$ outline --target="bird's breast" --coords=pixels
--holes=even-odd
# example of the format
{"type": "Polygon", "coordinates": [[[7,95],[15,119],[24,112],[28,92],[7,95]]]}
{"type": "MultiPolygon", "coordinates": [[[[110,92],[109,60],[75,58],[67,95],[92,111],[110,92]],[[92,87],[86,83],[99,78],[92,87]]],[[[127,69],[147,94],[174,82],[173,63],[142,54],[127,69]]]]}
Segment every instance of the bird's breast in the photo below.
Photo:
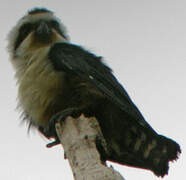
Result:
{"type": "Polygon", "coordinates": [[[25,68],[24,73],[22,73],[22,77],[20,78],[19,85],[19,93],[18,98],[20,102],[20,105],[23,110],[28,116],[32,123],[32,124],[42,126],[46,126],[46,125],[51,117],[53,115],[60,109],[59,105],[55,103],[60,101],[56,99],[58,99],[62,96],[63,92],[62,83],[63,85],[63,73],[61,73],[54,71],[52,66],[49,61],[47,57],[43,56],[43,58],[41,53],[40,56],[33,55],[35,56],[30,58],[30,62],[25,68]]]}

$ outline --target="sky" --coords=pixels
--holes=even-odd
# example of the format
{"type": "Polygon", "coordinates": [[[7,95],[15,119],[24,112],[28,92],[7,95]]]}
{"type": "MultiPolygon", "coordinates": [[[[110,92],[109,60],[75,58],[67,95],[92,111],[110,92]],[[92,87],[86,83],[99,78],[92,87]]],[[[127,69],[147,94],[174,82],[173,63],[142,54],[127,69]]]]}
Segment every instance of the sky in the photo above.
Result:
{"type": "MultiPolygon", "coordinates": [[[[76,1],[72,0],[36,0],[31,1],[15,0],[1,0],[0,7],[1,28],[0,45],[1,58],[0,65],[0,80],[1,84],[0,103],[0,141],[1,145],[0,152],[0,179],[7,180],[15,179],[24,180],[57,180],[62,179],[69,180],[73,180],[72,174],[67,160],[64,160],[63,149],[59,146],[49,149],[44,146],[49,142],[36,131],[33,131],[28,134],[26,125],[21,123],[20,113],[16,109],[16,103],[17,89],[14,75],[14,71],[9,60],[9,56],[6,48],[7,44],[7,34],[20,18],[30,9],[34,7],[45,7],[55,12],[66,26],[72,43],[79,44],[100,56],[104,57],[106,63],[113,69],[114,73],[121,83],[125,88],[146,119],[157,132],[173,139],[181,145],[182,153],[178,161],[170,164],[169,175],[163,179],[167,180],[184,179],[186,167],[186,155],[184,150],[186,149],[186,116],[185,112],[186,104],[186,0],[90,0],[80,0],[76,1]]],[[[108,163],[121,173],[126,180],[159,180],[149,171],[123,166],[112,163],[108,163]]]]}

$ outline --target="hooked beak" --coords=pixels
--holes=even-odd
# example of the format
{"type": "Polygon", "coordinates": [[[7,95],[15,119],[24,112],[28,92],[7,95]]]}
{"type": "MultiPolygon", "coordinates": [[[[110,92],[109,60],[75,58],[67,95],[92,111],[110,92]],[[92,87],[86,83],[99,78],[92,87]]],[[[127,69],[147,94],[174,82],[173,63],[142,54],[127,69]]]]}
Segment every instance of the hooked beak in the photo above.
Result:
{"type": "Polygon", "coordinates": [[[46,24],[48,23],[44,21],[40,21],[38,25],[35,32],[36,39],[40,41],[38,42],[47,43],[51,42],[52,38],[52,31],[48,24],[46,24]]]}

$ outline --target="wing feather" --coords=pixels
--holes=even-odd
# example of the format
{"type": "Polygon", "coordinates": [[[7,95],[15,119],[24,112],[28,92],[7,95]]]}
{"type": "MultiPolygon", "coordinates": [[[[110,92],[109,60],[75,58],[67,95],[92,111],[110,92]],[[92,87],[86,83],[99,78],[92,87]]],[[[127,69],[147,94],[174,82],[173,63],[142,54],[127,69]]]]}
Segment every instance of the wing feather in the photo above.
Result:
{"type": "Polygon", "coordinates": [[[84,80],[94,85],[97,90],[101,92],[111,101],[120,108],[131,116],[132,116],[136,119],[138,123],[144,127],[149,127],[153,130],[150,126],[144,119],[142,115],[130,98],[128,94],[121,84],[118,81],[113,74],[110,68],[103,63],[101,57],[98,57],[79,46],[73,44],[65,43],[55,43],[51,48],[49,54],[49,58],[53,64],[56,70],[74,74],[78,76],[84,80]]]}

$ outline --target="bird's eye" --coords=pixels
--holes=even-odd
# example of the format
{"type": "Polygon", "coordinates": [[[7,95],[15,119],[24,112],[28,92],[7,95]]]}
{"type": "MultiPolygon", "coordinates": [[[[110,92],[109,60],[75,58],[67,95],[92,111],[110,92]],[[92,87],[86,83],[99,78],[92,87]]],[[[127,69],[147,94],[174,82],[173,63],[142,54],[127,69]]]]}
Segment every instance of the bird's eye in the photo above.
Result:
{"type": "Polygon", "coordinates": [[[32,30],[33,29],[33,25],[31,23],[27,23],[25,24],[24,24],[20,27],[19,32],[19,34],[15,42],[15,47],[14,45],[15,48],[14,49],[16,50],[24,39],[25,39],[32,30]]]}
{"type": "Polygon", "coordinates": [[[50,23],[51,26],[55,28],[59,27],[59,23],[55,20],[51,20],[50,23]]]}
{"type": "Polygon", "coordinates": [[[55,20],[51,20],[50,23],[51,27],[53,27],[63,38],[67,39],[67,37],[66,37],[64,32],[62,28],[61,30],[60,23],[55,20]]]}
{"type": "Polygon", "coordinates": [[[61,30],[60,31],[60,26],[58,22],[55,20],[51,20],[49,23],[51,27],[55,29],[56,31],[60,32],[61,30]]]}
{"type": "Polygon", "coordinates": [[[22,36],[27,36],[32,30],[33,25],[31,23],[27,23],[27,24],[22,25],[19,31],[22,36]]]}

